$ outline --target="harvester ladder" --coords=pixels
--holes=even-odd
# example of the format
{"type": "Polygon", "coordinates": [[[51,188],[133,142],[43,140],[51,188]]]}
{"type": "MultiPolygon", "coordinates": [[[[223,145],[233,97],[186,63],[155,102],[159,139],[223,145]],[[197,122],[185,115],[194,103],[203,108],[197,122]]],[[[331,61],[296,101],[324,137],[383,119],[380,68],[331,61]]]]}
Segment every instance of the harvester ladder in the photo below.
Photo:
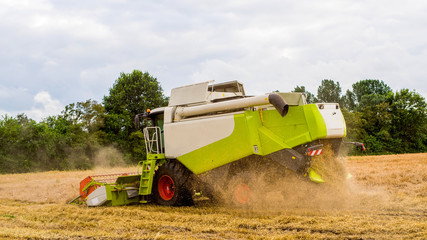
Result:
{"type": "Polygon", "coordinates": [[[153,181],[153,177],[156,164],[156,159],[152,159],[154,160],[146,160],[139,163],[142,163],[141,178],[140,182],[139,195],[142,195],[142,201],[140,201],[144,203],[147,202],[147,196],[151,194],[152,190],[153,181]]]}

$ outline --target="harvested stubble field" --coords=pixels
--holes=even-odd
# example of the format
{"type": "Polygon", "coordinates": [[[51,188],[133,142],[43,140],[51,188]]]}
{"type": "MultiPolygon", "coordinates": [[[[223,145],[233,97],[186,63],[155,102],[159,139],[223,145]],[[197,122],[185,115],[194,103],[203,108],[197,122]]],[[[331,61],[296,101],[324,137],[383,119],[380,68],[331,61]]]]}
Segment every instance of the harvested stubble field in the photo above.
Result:
{"type": "Polygon", "coordinates": [[[136,169],[101,169],[94,171],[54,172],[5,175],[0,175],[0,238],[11,239],[313,239],[427,239],[427,153],[399,155],[351,157],[341,160],[346,162],[347,169],[354,177],[346,183],[333,191],[322,186],[292,181],[282,186],[290,189],[289,198],[278,197],[274,192],[265,203],[243,209],[214,205],[204,199],[196,201],[196,205],[191,207],[162,207],[151,204],[119,207],[106,207],[90,208],[79,206],[67,205],[66,201],[77,195],[79,181],[89,175],[112,172],[128,172],[136,169]]]}

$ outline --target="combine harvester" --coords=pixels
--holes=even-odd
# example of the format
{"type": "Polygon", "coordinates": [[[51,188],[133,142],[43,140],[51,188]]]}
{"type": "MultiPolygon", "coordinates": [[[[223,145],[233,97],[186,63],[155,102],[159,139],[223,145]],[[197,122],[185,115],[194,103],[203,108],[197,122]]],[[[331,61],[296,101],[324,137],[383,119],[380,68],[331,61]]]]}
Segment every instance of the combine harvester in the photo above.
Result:
{"type": "MultiPolygon", "coordinates": [[[[242,84],[236,81],[217,84],[205,82],[172,89],[168,106],[149,110],[136,116],[135,121],[136,127],[145,126],[143,130],[148,158],[138,163],[137,173],[86,177],[80,184],[80,196],[71,202],[83,202],[89,206],[110,205],[114,206],[136,203],[146,203],[152,201],[158,204],[170,206],[191,205],[193,201],[193,196],[201,194],[214,199],[219,191],[229,193],[221,196],[238,205],[246,205],[253,201],[256,196],[255,192],[269,191],[268,184],[291,172],[319,184],[325,181],[311,166],[314,158],[320,154],[325,143],[331,144],[336,154],[346,135],[346,125],[338,103],[323,103],[307,104],[303,93],[273,93],[257,96],[246,96],[242,84]],[[261,175],[264,180],[262,184],[257,185],[256,177],[261,175]],[[210,177],[210,181],[206,182],[204,176],[210,177]]],[[[362,143],[351,143],[357,146],[364,148],[362,143]]]]}

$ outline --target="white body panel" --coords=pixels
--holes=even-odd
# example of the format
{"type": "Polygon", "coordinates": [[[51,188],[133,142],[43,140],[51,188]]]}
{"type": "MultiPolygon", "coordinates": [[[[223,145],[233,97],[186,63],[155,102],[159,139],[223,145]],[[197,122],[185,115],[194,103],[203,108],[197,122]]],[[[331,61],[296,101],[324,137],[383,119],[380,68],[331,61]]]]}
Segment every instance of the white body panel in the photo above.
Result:
{"type": "Polygon", "coordinates": [[[106,187],[104,186],[100,186],[102,187],[99,187],[90,194],[87,196],[87,200],[86,202],[88,206],[100,206],[106,202],[107,200],[106,187]]]}
{"type": "Polygon", "coordinates": [[[344,137],[345,133],[345,125],[344,118],[340,109],[339,108],[337,109],[338,104],[334,103],[317,103],[317,105],[322,116],[325,122],[327,130],[327,137],[325,138],[339,138],[344,137]]]}
{"type": "Polygon", "coordinates": [[[234,129],[234,115],[228,115],[224,116],[216,117],[211,118],[177,122],[173,123],[164,123],[165,156],[169,158],[175,158],[198,149],[212,143],[227,137],[231,135],[234,129]]]}

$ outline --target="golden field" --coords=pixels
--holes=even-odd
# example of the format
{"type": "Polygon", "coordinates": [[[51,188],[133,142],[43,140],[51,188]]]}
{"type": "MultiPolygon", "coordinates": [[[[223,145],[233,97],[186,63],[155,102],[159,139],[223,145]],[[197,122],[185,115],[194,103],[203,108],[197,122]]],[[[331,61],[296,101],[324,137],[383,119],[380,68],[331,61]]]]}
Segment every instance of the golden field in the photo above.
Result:
{"type": "Polygon", "coordinates": [[[78,195],[79,181],[89,175],[120,172],[134,172],[135,168],[100,169],[89,171],[54,172],[0,175],[0,238],[5,239],[427,239],[427,153],[398,155],[350,157],[341,160],[353,178],[339,186],[318,185],[293,180],[278,186],[289,190],[284,198],[275,193],[266,194],[265,202],[245,208],[233,208],[228,206],[214,205],[204,198],[194,202],[196,206],[186,207],[162,207],[151,204],[117,207],[105,207],[91,208],[66,204],[67,201],[78,195]]]}

